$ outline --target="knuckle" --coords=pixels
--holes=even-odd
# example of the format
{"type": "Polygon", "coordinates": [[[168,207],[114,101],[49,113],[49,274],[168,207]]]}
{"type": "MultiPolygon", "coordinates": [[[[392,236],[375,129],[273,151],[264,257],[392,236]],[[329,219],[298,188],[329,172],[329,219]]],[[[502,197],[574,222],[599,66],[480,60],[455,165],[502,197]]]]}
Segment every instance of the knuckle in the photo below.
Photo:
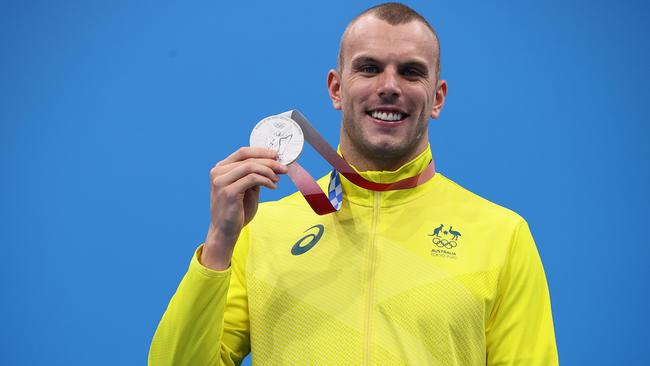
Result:
{"type": "Polygon", "coordinates": [[[221,166],[217,166],[213,168],[212,173],[215,175],[222,175],[224,172],[224,168],[221,166]]]}
{"type": "Polygon", "coordinates": [[[262,178],[257,174],[252,174],[248,176],[248,178],[249,182],[254,184],[258,184],[261,182],[262,178]]]}
{"type": "Polygon", "coordinates": [[[244,165],[247,172],[257,172],[258,170],[258,164],[255,163],[250,161],[247,161],[244,165]]]}
{"type": "Polygon", "coordinates": [[[250,174],[245,177],[245,182],[248,183],[254,183],[255,181],[255,176],[254,174],[250,174]]]}
{"type": "Polygon", "coordinates": [[[244,156],[246,153],[247,147],[240,147],[236,150],[236,154],[239,156],[244,156]]]}
{"type": "Polygon", "coordinates": [[[269,179],[260,175],[256,175],[255,178],[255,183],[260,184],[265,184],[267,183],[269,179]]]}
{"type": "Polygon", "coordinates": [[[231,187],[227,187],[222,190],[222,194],[224,198],[228,201],[230,201],[235,198],[236,194],[236,192],[231,187]]]}

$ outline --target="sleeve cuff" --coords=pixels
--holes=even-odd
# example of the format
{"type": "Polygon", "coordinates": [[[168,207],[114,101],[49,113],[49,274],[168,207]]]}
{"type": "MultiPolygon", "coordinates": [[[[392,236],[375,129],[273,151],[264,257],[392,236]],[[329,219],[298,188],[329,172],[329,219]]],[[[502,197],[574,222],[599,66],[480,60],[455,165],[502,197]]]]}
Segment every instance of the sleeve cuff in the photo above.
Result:
{"type": "Polygon", "coordinates": [[[221,271],[211,269],[201,264],[199,260],[203,247],[202,243],[196,250],[192,259],[190,263],[189,270],[195,272],[197,272],[207,277],[214,278],[219,278],[230,277],[232,265],[226,269],[221,271]]]}

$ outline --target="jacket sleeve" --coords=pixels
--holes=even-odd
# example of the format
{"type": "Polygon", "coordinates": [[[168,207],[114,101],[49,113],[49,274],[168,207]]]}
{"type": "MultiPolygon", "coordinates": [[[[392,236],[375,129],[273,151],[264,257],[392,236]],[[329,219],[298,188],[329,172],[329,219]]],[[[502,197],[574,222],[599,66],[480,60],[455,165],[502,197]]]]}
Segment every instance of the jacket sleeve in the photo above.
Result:
{"type": "Polygon", "coordinates": [[[542,366],[558,365],[558,357],[555,339],[549,292],[542,264],[527,223],[523,220],[515,229],[510,246],[509,253],[499,276],[497,296],[486,330],[487,358],[487,365],[538,365],[542,366]]]}
{"type": "Polygon", "coordinates": [[[246,289],[245,264],[248,242],[248,229],[244,228],[236,245],[230,267],[223,271],[215,271],[203,266],[199,261],[202,245],[197,249],[190,263],[189,268],[171,300],[155,332],[149,353],[148,362],[150,366],[173,365],[239,365],[250,350],[248,308],[246,289]]]}

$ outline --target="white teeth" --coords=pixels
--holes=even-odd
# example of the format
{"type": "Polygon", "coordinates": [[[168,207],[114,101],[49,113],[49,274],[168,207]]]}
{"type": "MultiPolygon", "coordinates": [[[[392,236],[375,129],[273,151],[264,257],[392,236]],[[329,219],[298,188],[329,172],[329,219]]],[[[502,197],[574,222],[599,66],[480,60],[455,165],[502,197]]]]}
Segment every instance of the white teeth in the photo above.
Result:
{"type": "Polygon", "coordinates": [[[396,113],[388,112],[390,113],[375,111],[374,110],[371,114],[372,117],[376,119],[387,121],[397,121],[402,119],[403,117],[404,116],[400,113],[396,113]]]}

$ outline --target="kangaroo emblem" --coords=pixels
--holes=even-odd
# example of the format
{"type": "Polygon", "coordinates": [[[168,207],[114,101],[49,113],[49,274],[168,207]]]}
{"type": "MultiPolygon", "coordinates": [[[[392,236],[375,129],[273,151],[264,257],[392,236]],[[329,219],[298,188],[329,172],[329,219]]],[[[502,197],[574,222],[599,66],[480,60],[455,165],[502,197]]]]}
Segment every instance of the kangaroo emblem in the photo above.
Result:
{"type": "Polygon", "coordinates": [[[459,245],[457,241],[461,234],[459,231],[453,230],[453,226],[449,226],[445,231],[443,223],[439,226],[435,228],[432,234],[428,234],[428,236],[433,237],[431,241],[438,249],[434,248],[432,251],[432,255],[437,256],[447,256],[452,255],[455,259],[456,253],[454,252],[449,252],[459,245]],[[440,251],[447,253],[445,254],[440,254],[440,251]]]}
{"type": "Polygon", "coordinates": [[[456,240],[461,234],[460,232],[456,231],[453,230],[453,226],[450,226],[449,231],[450,234],[454,236],[453,237],[452,240],[456,240]]]}
{"type": "Polygon", "coordinates": [[[433,234],[427,235],[430,236],[434,236],[439,237],[439,234],[442,229],[444,225],[442,223],[439,227],[435,228],[433,234]]]}

